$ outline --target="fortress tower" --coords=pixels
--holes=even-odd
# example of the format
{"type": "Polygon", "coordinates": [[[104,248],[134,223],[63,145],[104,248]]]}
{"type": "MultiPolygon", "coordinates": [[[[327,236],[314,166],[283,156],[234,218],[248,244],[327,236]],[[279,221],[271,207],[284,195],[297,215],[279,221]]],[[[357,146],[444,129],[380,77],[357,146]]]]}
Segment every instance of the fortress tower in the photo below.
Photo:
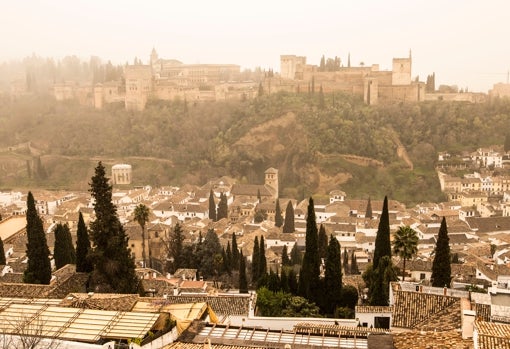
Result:
{"type": "Polygon", "coordinates": [[[279,193],[278,170],[274,168],[270,168],[265,171],[265,183],[264,183],[266,187],[271,190],[272,193],[274,198],[278,198],[279,193]]]}
{"type": "Polygon", "coordinates": [[[411,85],[411,73],[412,61],[411,50],[408,58],[393,58],[392,77],[392,85],[411,85]]]}

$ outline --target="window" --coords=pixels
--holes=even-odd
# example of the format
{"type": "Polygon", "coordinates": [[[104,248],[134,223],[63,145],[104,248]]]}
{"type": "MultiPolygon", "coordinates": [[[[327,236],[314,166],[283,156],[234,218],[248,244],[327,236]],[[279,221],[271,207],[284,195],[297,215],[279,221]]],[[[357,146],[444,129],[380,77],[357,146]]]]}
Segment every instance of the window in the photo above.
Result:
{"type": "Polygon", "coordinates": [[[424,280],[425,278],[425,273],[420,273],[420,280],[424,280]]]}

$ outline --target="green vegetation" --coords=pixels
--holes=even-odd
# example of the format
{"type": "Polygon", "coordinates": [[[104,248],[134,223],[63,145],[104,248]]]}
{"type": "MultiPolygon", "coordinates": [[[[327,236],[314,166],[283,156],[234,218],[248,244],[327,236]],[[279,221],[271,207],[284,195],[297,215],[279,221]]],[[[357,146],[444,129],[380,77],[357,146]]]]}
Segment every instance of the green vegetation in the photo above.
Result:
{"type": "Polygon", "coordinates": [[[70,231],[68,225],[64,224],[58,223],[54,229],[55,239],[54,250],[53,257],[54,255],[55,266],[57,270],[68,264],[76,264],[76,252],[72,243],[72,239],[70,231]]]}
{"type": "Polygon", "coordinates": [[[449,288],[451,280],[451,258],[450,251],[449,240],[446,221],[445,217],[443,217],[439,231],[435,249],[434,252],[434,258],[432,266],[432,274],[431,276],[432,286],[437,287],[445,287],[449,288]]]}
{"type": "Polygon", "coordinates": [[[118,162],[128,162],[133,165],[135,184],[204,184],[209,178],[229,175],[245,182],[261,183],[264,169],[275,165],[280,171],[281,195],[300,199],[313,194],[324,194],[340,185],[349,197],[362,197],[369,194],[373,197],[389,196],[406,204],[443,199],[434,169],[438,151],[456,152],[494,144],[503,144],[510,131],[510,101],[502,99],[480,104],[445,102],[402,103],[365,106],[360,98],[343,94],[301,94],[279,93],[271,95],[265,94],[253,100],[198,103],[151,101],[144,112],[128,112],[119,104],[107,105],[104,110],[93,110],[72,102],[58,103],[50,96],[37,94],[13,99],[0,96],[0,188],[15,187],[30,187],[86,189],[92,163],[102,160],[108,165],[118,162]],[[411,171],[408,161],[397,156],[397,144],[402,144],[413,167],[411,171]],[[346,181],[322,181],[318,178],[333,177],[343,173],[346,181]],[[350,159],[345,154],[374,159],[364,163],[350,159]],[[32,147],[14,149],[14,147],[28,142],[32,147]]]}
{"type": "Polygon", "coordinates": [[[84,221],[82,213],[80,211],[78,221],[77,230],[76,263],[76,272],[83,272],[88,273],[93,270],[93,266],[91,261],[88,257],[89,251],[91,250],[91,246],[87,228],[84,221]]]}

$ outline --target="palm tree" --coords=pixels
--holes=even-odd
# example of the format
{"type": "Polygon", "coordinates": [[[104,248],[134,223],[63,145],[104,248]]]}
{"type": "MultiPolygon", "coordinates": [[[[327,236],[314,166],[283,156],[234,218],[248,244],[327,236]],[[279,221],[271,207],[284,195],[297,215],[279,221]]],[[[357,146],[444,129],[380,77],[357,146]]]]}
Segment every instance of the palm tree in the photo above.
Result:
{"type": "Polygon", "coordinates": [[[134,214],[134,218],[138,223],[142,229],[142,255],[143,265],[145,268],[146,264],[145,243],[145,225],[148,220],[149,216],[149,208],[143,204],[139,204],[139,205],[135,207],[134,214]]]}
{"type": "Polygon", "coordinates": [[[393,252],[398,255],[403,259],[402,280],[405,281],[405,268],[406,260],[412,258],[413,255],[417,253],[417,249],[418,237],[417,232],[408,226],[401,226],[394,235],[393,248],[393,252]]]}

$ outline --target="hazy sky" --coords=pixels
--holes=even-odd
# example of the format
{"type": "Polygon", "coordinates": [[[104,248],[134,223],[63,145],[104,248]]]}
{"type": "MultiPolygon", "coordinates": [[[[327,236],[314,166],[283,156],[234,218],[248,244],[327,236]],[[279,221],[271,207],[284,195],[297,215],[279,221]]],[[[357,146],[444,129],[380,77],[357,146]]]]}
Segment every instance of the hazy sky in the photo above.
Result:
{"type": "Polygon", "coordinates": [[[309,64],[319,64],[321,56],[331,57],[339,56],[345,64],[351,52],[351,64],[379,64],[381,69],[391,69],[392,57],[406,57],[411,49],[413,58],[412,74],[425,82],[427,74],[436,73],[436,84],[456,84],[461,88],[485,92],[496,82],[506,82],[510,63],[510,25],[508,21],[510,0],[372,0],[309,0],[261,0],[253,1],[231,0],[190,0],[176,1],[124,0],[120,1],[96,0],[7,0],[0,2],[0,60],[18,59],[34,53],[39,56],[61,58],[67,55],[74,55],[87,60],[93,55],[117,63],[133,62],[135,56],[147,63],[151,49],[155,47],[161,57],[178,59],[184,63],[233,63],[245,68],[263,67],[280,71],[280,54],[293,54],[306,56],[309,64]]]}

